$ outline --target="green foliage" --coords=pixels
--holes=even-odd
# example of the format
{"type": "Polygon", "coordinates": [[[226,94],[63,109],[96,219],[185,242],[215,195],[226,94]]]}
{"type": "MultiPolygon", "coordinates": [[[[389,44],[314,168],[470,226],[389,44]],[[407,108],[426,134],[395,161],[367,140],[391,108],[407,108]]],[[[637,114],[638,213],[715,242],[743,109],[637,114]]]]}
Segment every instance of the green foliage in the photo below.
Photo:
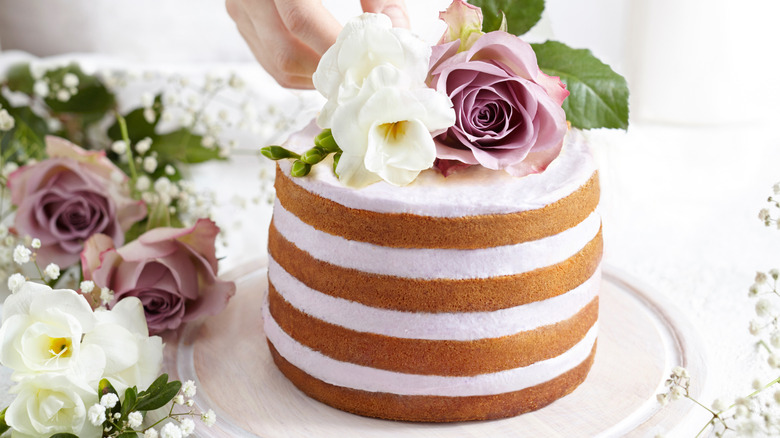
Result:
{"type": "Polygon", "coordinates": [[[6,84],[10,90],[23,93],[28,95],[33,94],[34,80],[30,70],[29,64],[25,63],[19,63],[11,66],[7,72],[6,77],[6,84]]]}
{"type": "Polygon", "coordinates": [[[177,161],[183,163],[193,164],[200,163],[212,160],[223,160],[219,155],[218,147],[208,148],[202,145],[203,136],[192,133],[188,128],[182,128],[175,131],[165,134],[152,137],[153,141],[151,149],[159,154],[158,160],[162,163],[170,161],[177,161]]]}
{"type": "Polygon", "coordinates": [[[45,72],[45,77],[49,79],[49,84],[62,84],[64,76],[69,73],[76,75],[79,80],[76,93],[67,100],[63,102],[56,97],[56,93],[53,89],[54,85],[50,85],[51,91],[45,101],[52,111],[58,113],[73,113],[91,116],[92,120],[97,120],[116,106],[115,97],[97,77],[85,74],[77,64],[70,65],[45,72]]]}
{"type": "Polygon", "coordinates": [[[120,411],[122,418],[126,418],[136,407],[137,395],[137,388],[135,387],[126,388],[124,400],[120,411]]]}
{"type": "Polygon", "coordinates": [[[505,16],[508,32],[516,35],[520,35],[524,34],[532,28],[540,19],[545,7],[544,0],[524,0],[520,2],[516,0],[470,0],[470,3],[481,8],[483,15],[483,31],[488,32],[500,29],[502,21],[505,16]]]}
{"type": "Polygon", "coordinates": [[[79,438],[77,435],[69,433],[58,433],[53,435],[49,438],[79,438]]]}
{"type": "Polygon", "coordinates": [[[539,67],[548,75],[560,77],[571,94],[563,103],[563,107],[572,126],[582,129],[607,128],[627,129],[629,112],[628,105],[629,90],[625,79],[599,60],[588,49],[573,49],[560,42],[548,41],[544,43],[531,45],[537,56],[539,67]]]}
{"type": "MultiPolygon", "coordinates": [[[[162,95],[158,93],[155,97],[152,108],[155,112],[155,118],[151,123],[147,121],[144,115],[144,108],[138,108],[131,111],[123,116],[127,125],[128,135],[131,142],[135,143],[147,137],[154,138],[156,135],[155,131],[156,127],[159,122],[161,113],[163,108],[162,101],[162,95]]],[[[115,141],[123,139],[118,120],[109,128],[108,133],[109,138],[115,141]]]]}
{"type": "Polygon", "coordinates": [[[154,381],[146,391],[143,391],[137,395],[136,405],[134,410],[139,411],[152,411],[161,408],[171,401],[177,394],[181,388],[182,384],[180,381],[174,381],[168,382],[168,374],[163,374],[154,381]]]}
{"type": "Polygon", "coordinates": [[[5,418],[5,414],[7,410],[7,407],[0,411],[0,435],[1,435],[11,428],[10,427],[6,422],[5,418]]]}

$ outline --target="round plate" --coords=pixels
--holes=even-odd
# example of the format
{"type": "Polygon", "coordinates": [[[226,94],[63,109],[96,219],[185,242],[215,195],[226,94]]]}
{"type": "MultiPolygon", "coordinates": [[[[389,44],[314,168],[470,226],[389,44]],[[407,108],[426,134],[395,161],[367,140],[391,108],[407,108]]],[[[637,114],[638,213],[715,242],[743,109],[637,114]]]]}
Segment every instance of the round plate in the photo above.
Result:
{"type": "Polygon", "coordinates": [[[267,287],[264,262],[256,261],[225,275],[237,282],[237,294],[222,313],[201,323],[188,325],[176,336],[167,338],[166,365],[169,373],[181,380],[194,380],[198,387],[195,402],[200,409],[214,409],[219,420],[213,428],[200,430],[203,435],[218,437],[330,437],[359,436],[368,438],[393,437],[420,437],[539,436],[549,437],[650,435],[671,429],[680,422],[691,408],[691,404],[680,403],[661,409],[654,395],[665,390],[663,384],[673,366],[681,364],[697,375],[697,385],[689,391],[694,398],[700,394],[705,371],[702,357],[695,352],[695,334],[681,315],[646,287],[609,267],[605,267],[600,295],[600,330],[595,362],[587,379],[572,393],[537,411],[502,420],[445,424],[406,423],[367,418],[343,412],[309,398],[292,385],[274,366],[264,336],[261,318],[261,307],[267,287]]]}

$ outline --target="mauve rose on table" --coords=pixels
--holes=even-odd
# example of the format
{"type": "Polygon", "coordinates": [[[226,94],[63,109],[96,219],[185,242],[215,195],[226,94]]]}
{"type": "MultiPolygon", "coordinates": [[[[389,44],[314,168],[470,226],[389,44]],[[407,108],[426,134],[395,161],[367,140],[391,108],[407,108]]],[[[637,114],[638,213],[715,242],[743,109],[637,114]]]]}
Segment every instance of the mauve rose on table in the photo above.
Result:
{"type": "Polygon", "coordinates": [[[479,34],[482,16],[464,3],[455,2],[442,16],[451,28],[432,51],[429,86],[446,94],[452,101],[456,114],[456,124],[437,137],[437,167],[446,175],[450,170],[478,164],[490,169],[504,170],[516,177],[543,171],[560,152],[567,129],[566,116],[561,105],[569,93],[558,78],[545,75],[538,67],[535,53],[529,44],[514,35],[501,31],[479,34]],[[469,25],[464,25],[461,17],[469,17],[469,25]]]}
{"type": "Polygon", "coordinates": [[[185,229],[164,227],[152,229],[121,248],[115,248],[107,236],[98,234],[88,240],[82,255],[82,268],[85,279],[91,280],[99,287],[106,287],[114,291],[114,299],[109,308],[124,297],[131,296],[138,297],[143,304],[150,335],[179,327],[181,323],[189,321],[204,315],[213,315],[221,311],[236,291],[235,283],[218,279],[216,275],[218,266],[215,254],[215,239],[220,229],[209,219],[200,219],[194,226],[185,229]]]}
{"type": "Polygon", "coordinates": [[[22,167],[10,175],[8,182],[13,204],[17,206],[14,225],[20,234],[40,239],[42,246],[37,251],[37,260],[42,266],[52,262],[64,267],[70,266],[78,261],[85,240],[95,233],[107,234],[116,246],[124,243],[124,234],[133,224],[146,216],[146,208],[143,202],[130,198],[127,187],[127,177],[101,152],[86,151],[62,138],[50,136],[46,138],[46,151],[49,157],[38,163],[22,167]]]}

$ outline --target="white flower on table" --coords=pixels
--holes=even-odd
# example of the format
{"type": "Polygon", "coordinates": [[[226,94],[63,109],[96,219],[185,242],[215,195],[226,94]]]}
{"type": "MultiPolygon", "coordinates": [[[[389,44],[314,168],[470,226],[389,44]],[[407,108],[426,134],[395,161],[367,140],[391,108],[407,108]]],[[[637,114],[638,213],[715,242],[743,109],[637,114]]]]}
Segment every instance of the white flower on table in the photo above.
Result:
{"type": "Polygon", "coordinates": [[[93,329],[96,322],[95,316],[85,298],[70,290],[53,290],[47,286],[31,282],[24,282],[15,293],[7,298],[3,306],[3,322],[0,328],[0,363],[14,370],[14,377],[17,381],[24,375],[68,370],[78,362],[103,362],[103,352],[95,346],[82,347],[81,342],[82,336],[93,329]]]}
{"type": "Polygon", "coordinates": [[[7,424],[13,429],[15,438],[50,436],[57,433],[71,433],[81,437],[100,437],[100,428],[87,421],[87,407],[97,402],[97,391],[90,381],[94,377],[89,375],[78,375],[74,373],[47,373],[26,378],[10,390],[17,396],[7,408],[5,417],[7,424]]]}
{"type": "Polygon", "coordinates": [[[455,117],[450,101],[445,95],[424,86],[418,86],[400,70],[387,64],[375,68],[366,79],[358,95],[336,108],[332,118],[332,131],[334,139],[343,152],[336,169],[340,181],[349,186],[361,187],[383,179],[392,184],[400,186],[408,184],[423,170],[431,168],[437,155],[431,132],[447,128],[454,123],[455,117]]]}
{"type": "Polygon", "coordinates": [[[95,310],[96,323],[94,329],[85,335],[82,342],[83,347],[98,347],[105,352],[106,362],[104,377],[110,381],[119,394],[123,394],[126,388],[136,386],[141,390],[145,390],[159,374],[162,366],[163,346],[161,338],[157,336],[149,337],[142,303],[136,297],[127,297],[116,303],[111,310],[95,310]]]}
{"type": "Polygon", "coordinates": [[[347,22],[334,44],[324,53],[312,79],[316,89],[328,100],[318,117],[318,124],[323,128],[330,127],[334,111],[343,102],[356,96],[362,87],[365,80],[374,68],[380,65],[389,65],[394,66],[416,81],[424,82],[428,72],[431,49],[425,42],[415,36],[407,29],[393,28],[390,19],[382,14],[372,14],[366,13],[347,22]]]}

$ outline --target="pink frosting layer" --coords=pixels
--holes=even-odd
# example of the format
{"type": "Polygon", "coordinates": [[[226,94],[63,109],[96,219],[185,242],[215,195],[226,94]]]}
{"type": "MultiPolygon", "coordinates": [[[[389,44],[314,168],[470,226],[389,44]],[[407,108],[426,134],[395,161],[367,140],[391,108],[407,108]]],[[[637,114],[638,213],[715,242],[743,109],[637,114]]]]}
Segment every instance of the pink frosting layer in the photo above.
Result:
{"type": "Polygon", "coordinates": [[[579,224],[556,235],[520,244],[470,250],[390,248],[363,242],[352,241],[320,231],[305,223],[283,208],[277,199],[274,209],[274,224],[279,233],[289,241],[315,258],[333,264],[366,272],[409,278],[421,278],[426,279],[445,278],[454,279],[485,278],[523,273],[562,262],[578,252],[597,235],[601,225],[601,220],[597,210],[579,224]]]}
{"type": "Polygon", "coordinates": [[[559,296],[536,302],[490,312],[435,313],[409,312],[381,309],[321,293],[308,287],[285,271],[272,257],[269,261],[268,276],[278,293],[295,308],[318,319],[353,330],[401,338],[466,341],[507,336],[563,321],[574,316],[596,297],[600,286],[601,274],[600,269],[589,279],[576,288],[559,296]]]}
{"type": "Polygon", "coordinates": [[[582,340],[569,350],[557,357],[537,362],[529,366],[498,372],[465,377],[408,374],[378,369],[332,359],[299,343],[284,332],[271,316],[266,302],[263,308],[265,334],[280,354],[292,364],[310,375],[329,384],[366,391],[391,393],[405,395],[469,396],[501,394],[525,389],[548,381],[572,369],[584,361],[590,354],[597,337],[598,324],[594,325],[582,340]]]}

